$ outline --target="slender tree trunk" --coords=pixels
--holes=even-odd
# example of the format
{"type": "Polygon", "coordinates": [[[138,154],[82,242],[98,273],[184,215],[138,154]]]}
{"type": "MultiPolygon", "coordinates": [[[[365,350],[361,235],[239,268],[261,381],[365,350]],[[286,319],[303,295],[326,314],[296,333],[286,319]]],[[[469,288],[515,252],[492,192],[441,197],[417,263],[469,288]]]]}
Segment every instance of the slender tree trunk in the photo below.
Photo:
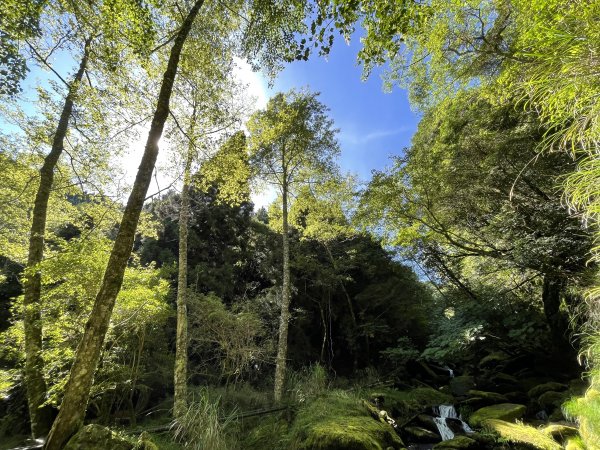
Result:
{"type": "Polygon", "coordinates": [[[40,170],[40,183],[36,194],[32,217],[29,244],[27,268],[24,279],[23,321],[24,325],[25,355],[25,381],[32,436],[36,438],[47,434],[51,424],[51,408],[42,406],[45,401],[47,387],[43,377],[42,340],[42,328],[40,299],[41,287],[41,273],[36,267],[43,259],[45,233],[49,198],[53,183],[55,168],[62,153],[75,98],[88,62],[90,39],[85,42],[83,55],[77,72],[69,87],[49,154],[45,157],[44,162],[40,170]]]}
{"type": "MultiPolygon", "coordinates": [[[[356,372],[358,368],[358,356],[356,338],[359,333],[357,322],[352,300],[346,288],[342,278],[340,276],[339,282],[346,299],[352,322],[353,329],[352,333],[347,340],[351,349],[353,350],[353,368],[356,372]]],[[[327,243],[323,242],[325,248],[335,273],[338,271],[338,267],[334,257],[327,243]]]]}
{"type": "Polygon", "coordinates": [[[288,214],[288,186],[284,183],[282,191],[282,222],[283,234],[282,238],[283,244],[283,272],[281,313],[280,320],[278,347],[276,362],[274,393],[274,398],[275,402],[281,402],[284,387],[286,370],[288,329],[290,316],[289,309],[291,293],[290,278],[289,255],[288,214]]]}
{"type": "MultiPolygon", "coordinates": [[[[191,172],[194,150],[194,143],[190,140],[185,164],[179,219],[179,250],[178,273],[177,306],[176,351],[174,374],[174,407],[173,414],[175,418],[181,417],[185,412],[187,404],[187,354],[188,338],[187,331],[188,327],[187,318],[187,282],[188,258],[187,254],[188,242],[188,228],[190,203],[189,192],[190,188],[191,172]]],[[[188,136],[193,139],[196,115],[196,108],[194,104],[188,136]]]]}
{"type": "Polygon", "coordinates": [[[82,424],[93,379],[117,295],[121,287],[127,262],[130,256],[140,215],[151,179],[159,149],[158,144],[169,113],[169,103],[183,45],[204,0],[197,0],[189,12],[177,34],[163,78],[156,108],[143,155],[133,187],[119,229],[100,288],[86,326],[84,335],[78,347],[58,416],[54,422],[45,447],[46,450],[60,450],[82,424]]]}
{"type": "Polygon", "coordinates": [[[568,337],[568,319],[565,314],[560,310],[561,302],[561,295],[564,289],[564,283],[562,279],[555,275],[545,273],[543,282],[542,299],[545,317],[550,329],[552,337],[557,348],[563,351],[574,351],[573,347],[570,345],[568,337]]]}

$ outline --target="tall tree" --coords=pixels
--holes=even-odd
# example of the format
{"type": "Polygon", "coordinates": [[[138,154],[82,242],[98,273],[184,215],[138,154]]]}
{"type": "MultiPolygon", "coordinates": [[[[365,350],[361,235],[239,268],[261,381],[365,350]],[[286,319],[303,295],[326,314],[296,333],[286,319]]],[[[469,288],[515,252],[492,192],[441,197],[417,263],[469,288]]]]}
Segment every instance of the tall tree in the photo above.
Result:
{"type": "Polygon", "coordinates": [[[86,326],[86,330],[78,349],[58,416],[54,422],[45,446],[47,450],[61,449],[77,428],[81,425],[87,404],[90,388],[117,295],[121,286],[126,265],[130,255],[141,211],[151,179],[158,153],[158,144],[169,113],[169,104],[172,90],[182,49],[195,19],[202,5],[204,0],[197,0],[189,10],[176,35],[163,78],[155,112],[142,159],[109,260],[106,271],[91,314],[86,326]]]}
{"type": "MultiPolygon", "coordinates": [[[[43,10],[51,19],[38,27],[34,35],[41,34],[42,39],[35,40],[23,35],[30,56],[38,66],[51,70],[66,87],[64,100],[56,128],[53,134],[50,152],[45,158],[39,173],[40,177],[32,213],[28,258],[24,281],[23,319],[25,331],[25,379],[33,437],[46,435],[51,424],[47,409],[42,407],[46,396],[46,384],[42,375],[43,361],[40,355],[42,347],[42,328],[40,306],[41,274],[37,267],[43,258],[48,204],[54,180],[54,173],[65,146],[76,104],[81,100],[84,80],[91,85],[90,68],[97,69],[103,59],[97,55],[105,51],[108,44],[114,50],[122,49],[134,42],[145,42],[151,32],[146,29],[148,17],[143,7],[137,16],[127,17],[122,23],[123,32],[117,40],[114,21],[109,21],[111,12],[103,9],[102,5],[90,6],[79,6],[67,2],[37,2],[38,14],[43,10]],[[71,81],[66,81],[50,63],[49,59],[53,52],[73,48],[80,54],[79,66],[71,81]],[[50,47],[39,45],[45,38],[53,41],[50,47]],[[116,38],[107,43],[107,38],[116,38]],[[132,32],[137,36],[131,40],[132,32]]],[[[132,11],[132,5],[128,0],[124,0],[118,5],[128,12],[132,11]]],[[[112,55],[112,63],[123,62],[123,56],[112,55]]]]}
{"type": "Polygon", "coordinates": [[[286,367],[288,330],[290,315],[289,309],[291,298],[289,229],[288,216],[292,192],[300,185],[310,183],[318,176],[323,176],[334,169],[333,159],[339,152],[332,120],[327,117],[327,108],[317,100],[318,94],[292,91],[286,94],[279,93],[270,100],[265,110],[259,111],[252,116],[248,124],[250,135],[250,163],[255,177],[276,187],[281,195],[283,259],[281,301],[281,308],[275,378],[274,393],[275,402],[281,401],[284,387],[286,367]]]}

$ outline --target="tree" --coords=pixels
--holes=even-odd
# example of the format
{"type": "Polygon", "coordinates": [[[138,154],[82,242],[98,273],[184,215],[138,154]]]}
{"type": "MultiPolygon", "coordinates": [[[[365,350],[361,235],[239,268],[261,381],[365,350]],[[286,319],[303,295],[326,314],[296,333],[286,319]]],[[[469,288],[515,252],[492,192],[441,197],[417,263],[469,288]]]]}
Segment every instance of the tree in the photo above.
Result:
{"type": "Polygon", "coordinates": [[[250,135],[250,164],[255,177],[273,185],[280,191],[281,197],[283,258],[281,310],[275,378],[274,395],[275,401],[281,401],[284,385],[287,354],[287,343],[291,294],[289,232],[288,214],[291,195],[298,186],[311,182],[318,176],[325,176],[334,169],[333,159],[339,151],[332,120],[326,116],[327,108],[317,100],[317,94],[293,91],[286,94],[278,94],[270,100],[265,110],[259,111],[252,116],[248,124],[250,135]]]}
{"type": "Polygon", "coordinates": [[[28,70],[25,57],[19,52],[20,42],[24,39],[39,35],[39,20],[45,0],[36,0],[26,2],[14,1],[4,1],[0,7],[0,96],[14,96],[20,92],[20,83],[25,77],[28,70]]]}
{"type": "Polygon", "coordinates": [[[561,304],[564,300],[573,307],[578,299],[569,292],[569,286],[576,286],[586,270],[586,254],[591,247],[591,234],[563,207],[555,186],[558,179],[573,170],[573,164],[565,154],[537,155],[536,148],[544,136],[537,117],[509,106],[495,107],[468,92],[442,103],[439,108],[425,115],[405,157],[397,159],[392,171],[375,175],[363,199],[363,212],[373,226],[381,226],[389,231],[389,242],[407,248],[411,257],[417,258],[474,298],[476,294],[464,277],[471,261],[492,259],[498,271],[511,268],[519,274],[514,280],[515,289],[521,284],[536,283],[536,277],[542,277],[541,297],[546,318],[558,344],[567,344],[568,321],[561,304]]]}
{"type": "Polygon", "coordinates": [[[155,164],[158,152],[158,145],[169,111],[169,102],[182,49],[195,19],[204,1],[198,0],[191,7],[175,38],[161,86],[156,108],[146,144],[144,153],[133,188],[129,198],[107,266],[102,283],[86,326],[86,330],[77,351],[59,414],[52,427],[45,448],[49,450],[60,449],[81,424],[85,410],[94,373],[116,298],[121,286],[126,265],[130,255],[140,215],[155,164]]]}

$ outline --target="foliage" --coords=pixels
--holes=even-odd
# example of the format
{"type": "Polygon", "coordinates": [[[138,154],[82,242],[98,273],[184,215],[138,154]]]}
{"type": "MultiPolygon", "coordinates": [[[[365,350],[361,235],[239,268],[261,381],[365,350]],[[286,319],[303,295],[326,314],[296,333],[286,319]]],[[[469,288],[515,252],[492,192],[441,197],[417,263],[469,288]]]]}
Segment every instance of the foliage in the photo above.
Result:
{"type": "Polygon", "coordinates": [[[417,357],[421,355],[412,342],[409,337],[403,336],[397,339],[397,345],[394,347],[390,347],[380,352],[383,357],[390,361],[391,364],[397,367],[404,366],[408,361],[417,359],[417,357]]]}
{"type": "Polygon", "coordinates": [[[218,399],[214,402],[209,399],[206,393],[201,393],[197,398],[189,402],[183,415],[177,418],[171,426],[176,441],[180,442],[184,447],[196,450],[226,450],[230,448],[226,435],[226,431],[235,415],[230,415],[226,417],[222,417],[218,399]]]}
{"type": "Polygon", "coordinates": [[[189,297],[189,319],[190,353],[198,355],[205,365],[208,362],[219,365],[220,369],[219,377],[229,383],[231,379],[236,383],[248,375],[248,372],[253,370],[253,366],[267,360],[271,354],[269,338],[265,333],[260,317],[251,311],[240,306],[230,311],[214,293],[193,295],[189,297]]]}
{"type": "Polygon", "coordinates": [[[291,398],[297,403],[302,403],[311,401],[327,393],[329,386],[328,374],[325,368],[317,363],[303,369],[302,373],[291,372],[287,375],[291,379],[287,384],[291,393],[291,398]]]}
{"type": "Polygon", "coordinates": [[[4,1],[0,7],[0,96],[15,96],[20,90],[20,82],[25,78],[27,71],[26,59],[20,52],[21,40],[35,36],[39,33],[39,20],[45,0],[37,0],[27,2],[13,1],[4,1]]]}
{"type": "Polygon", "coordinates": [[[339,152],[332,120],[327,117],[327,109],[317,98],[318,94],[292,91],[285,94],[280,92],[270,100],[265,110],[256,112],[251,118],[247,125],[250,133],[249,144],[251,170],[255,179],[261,183],[267,182],[281,190],[286,186],[293,190],[298,185],[305,184],[318,175],[324,175],[333,172],[333,159],[339,152]]]}
{"type": "MultiPolygon", "coordinates": [[[[88,314],[105,268],[111,241],[95,231],[61,243],[57,252],[41,264],[43,272],[43,293],[44,344],[45,376],[50,383],[48,403],[59,404],[79,339],[83,333],[84,321],[88,314]]],[[[103,396],[116,396],[108,403],[123,401],[122,396],[128,397],[134,389],[144,389],[144,382],[149,382],[153,375],[149,370],[153,363],[159,368],[162,361],[153,359],[148,349],[161,349],[162,325],[171,313],[165,302],[168,286],[166,282],[160,279],[156,270],[152,268],[133,265],[126,270],[123,288],[119,296],[109,331],[102,366],[97,375],[94,387],[92,404],[96,406],[98,414],[107,414],[112,407],[103,403],[103,396]]],[[[23,342],[21,322],[17,322],[1,336],[4,344],[3,355],[19,365],[23,342]]],[[[159,375],[158,383],[164,382],[159,375]]],[[[18,301],[14,308],[21,307],[18,301]]]]}

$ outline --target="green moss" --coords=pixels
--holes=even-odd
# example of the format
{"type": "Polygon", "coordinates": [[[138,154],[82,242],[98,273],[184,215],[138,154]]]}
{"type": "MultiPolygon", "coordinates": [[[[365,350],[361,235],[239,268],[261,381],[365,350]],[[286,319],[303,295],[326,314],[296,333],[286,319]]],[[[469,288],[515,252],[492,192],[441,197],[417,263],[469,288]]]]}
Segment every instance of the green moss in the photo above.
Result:
{"type": "Polygon", "coordinates": [[[564,384],[556,382],[549,382],[547,383],[540,384],[532,388],[528,392],[528,396],[533,399],[536,399],[546,392],[551,391],[557,391],[561,392],[567,390],[568,386],[564,384]]]}
{"type": "Polygon", "coordinates": [[[466,436],[458,436],[454,438],[446,441],[444,441],[439,443],[433,446],[433,450],[448,450],[475,449],[480,448],[478,442],[466,436]]]}
{"type": "Polygon", "coordinates": [[[520,423],[512,423],[501,420],[492,420],[485,420],[485,426],[497,433],[503,438],[511,442],[528,444],[537,449],[546,450],[560,450],[563,448],[560,445],[546,434],[536,428],[520,423]]]}
{"type": "Polygon", "coordinates": [[[115,450],[130,450],[135,446],[132,442],[108,428],[94,424],[83,426],[69,441],[63,450],[104,450],[108,449],[115,450]]]}
{"type": "Polygon", "coordinates": [[[184,446],[174,441],[173,436],[169,433],[155,434],[149,433],[151,441],[161,450],[183,450],[184,446]]]}
{"type": "Polygon", "coordinates": [[[482,408],[476,411],[469,417],[468,422],[472,427],[479,427],[483,425],[486,420],[495,419],[506,421],[513,421],[520,418],[524,415],[526,408],[524,405],[508,403],[504,403],[502,404],[494,405],[482,408]]]}
{"type": "Polygon", "coordinates": [[[400,391],[392,389],[384,389],[370,393],[370,399],[379,396],[384,397],[384,402],[382,409],[386,410],[399,424],[409,419],[416,414],[428,408],[444,404],[450,404],[454,402],[452,396],[431,388],[417,388],[406,391],[400,391]]]}
{"type": "Polygon", "coordinates": [[[580,437],[576,437],[572,438],[569,438],[566,443],[565,446],[565,450],[586,450],[586,447],[580,437]]]}
{"type": "Polygon", "coordinates": [[[482,391],[476,390],[469,390],[467,394],[468,396],[477,398],[487,402],[494,403],[504,403],[508,401],[508,400],[504,395],[493,392],[482,391]]]}
{"type": "Polygon", "coordinates": [[[303,407],[299,410],[290,430],[290,448],[299,449],[330,450],[376,450],[390,447],[397,449],[404,446],[401,440],[391,426],[387,424],[372,418],[368,411],[359,398],[351,396],[345,393],[335,391],[325,396],[317,399],[303,407]]]}
{"type": "Polygon", "coordinates": [[[282,415],[271,415],[260,417],[253,420],[249,423],[249,431],[241,431],[242,439],[240,447],[246,450],[262,450],[266,449],[279,450],[286,450],[290,448],[288,432],[289,430],[289,425],[282,415]]]}

